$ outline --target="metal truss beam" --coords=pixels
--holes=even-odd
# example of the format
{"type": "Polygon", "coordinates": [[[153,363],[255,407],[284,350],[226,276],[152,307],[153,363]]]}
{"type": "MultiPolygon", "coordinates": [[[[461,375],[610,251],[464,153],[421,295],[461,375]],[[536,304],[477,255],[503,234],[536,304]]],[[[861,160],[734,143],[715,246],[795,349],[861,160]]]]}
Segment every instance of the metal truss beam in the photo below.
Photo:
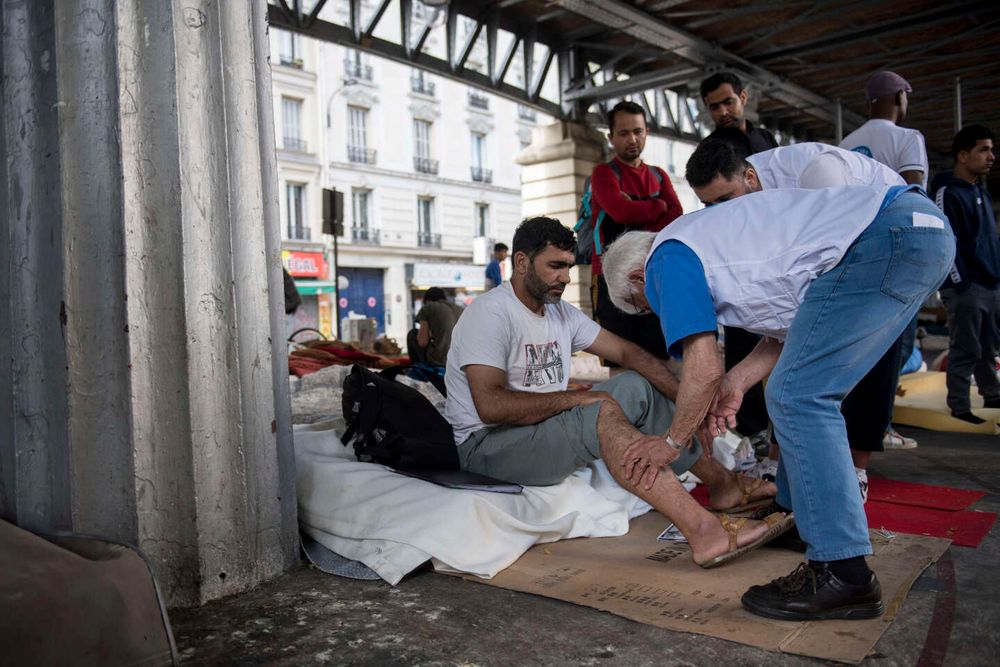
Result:
{"type": "MultiPolygon", "coordinates": [[[[552,0],[551,5],[562,7],[598,23],[611,27],[621,33],[627,34],[645,44],[666,50],[687,61],[702,74],[728,67],[740,71],[759,84],[766,95],[792,107],[814,109],[809,114],[834,125],[836,103],[804,87],[789,82],[762,67],[691,34],[673,27],[652,15],[620,0],[552,0]]],[[[858,126],[866,120],[859,114],[844,111],[844,119],[858,126]]],[[[598,99],[602,96],[599,88],[595,91],[598,99]]]]}
{"type": "MultiPolygon", "coordinates": [[[[441,76],[485,89],[507,98],[557,117],[566,117],[560,105],[540,97],[540,92],[556,54],[551,48],[545,58],[536,66],[532,65],[533,78],[526,81],[526,88],[522,89],[502,81],[511,64],[519,43],[523,43],[525,37],[516,35],[504,58],[499,61],[499,69],[485,74],[464,67],[471,47],[484,27],[487,18],[477,21],[477,27],[459,50],[457,42],[457,10],[448,19],[456,24],[454,49],[449,49],[449,59],[437,58],[414,48],[372,36],[357,41],[356,35],[367,33],[369,25],[357,32],[356,26],[345,26],[317,19],[307,25],[303,17],[296,21],[289,16],[286,5],[268,4],[269,20],[273,27],[300,33],[321,40],[353,48],[397,62],[429,71],[441,76]]],[[[403,25],[402,35],[412,34],[408,13],[403,25]]],[[[409,0],[400,0],[400,5],[409,4],[409,0]]],[[[359,23],[361,15],[355,15],[359,23]]],[[[416,41],[422,45],[423,38],[416,41]]],[[[276,0],[283,4],[285,0],[276,0]]]]}
{"type": "MultiPolygon", "coordinates": [[[[566,38],[547,31],[536,22],[520,26],[502,3],[487,5],[469,0],[453,0],[445,11],[446,59],[441,59],[423,52],[423,47],[433,27],[433,20],[416,26],[412,19],[412,0],[399,0],[401,39],[399,44],[373,36],[375,29],[387,10],[391,0],[380,0],[368,21],[362,21],[361,0],[348,0],[349,24],[345,26],[317,19],[327,0],[318,0],[308,15],[301,12],[302,0],[271,0],[268,8],[270,25],[369,53],[485,89],[559,118],[603,124],[609,100],[631,96],[647,109],[652,134],[697,142],[701,137],[695,111],[684,87],[672,91],[677,96],[677,109],[671,106],[666,89],[686,82],[704,71],[695,65],[682,65],[665,71],[643,74],[618,81],[613,79],[624,72],[617,67],[626,58],[662,57],[659,44],[641,42],[629,50],[612,49],[602,44],[572,44],[566,38]],[[477,41],[485,33],[488,72],[484,73],[468,69],[466,64],[477,41]],[[541,91],[555,61],[557,65],[561,95],[558,104],[541,98],[541,91]],[[523,55],[523,88],[503,82],[520,48],[523,55]],[[502,28],[514,37],[503,54],[499,53],[498,34],[502,28]],[[586,65],[585,53],[596,54],[602,69],[593,74],[586,65]],[[459,36],[460,16],[476,21],[473,29],[463,37],[459,36]],[[596,103],[602,115],[587,114],[587,107],[596,103]],[[545,46],[545,55],[535,58],[536,44],[545,46]],[[604,71],[603,85],[598,85],[594,78],[604,71]]],[[[551,11],[567,11],[558,7],[551,11]]]]}
{"type": "Polygon", "coordinates": [[[979,0],[951,5],[944,9],[939,9],[910,16],[901,19],[890,21],[859,29],[852,29],[829,35],[813,41],[768,51],[754,56],[755,61],[764,62],[802,55],[808,53],[821,52],[833,47],[840,48],[846,45],[860,41],[867,41],[877,36],[882,36],[909,29],[916,26],[951,18],[961,19],[965,10],[981,7],[983,3],[979,0]]]}

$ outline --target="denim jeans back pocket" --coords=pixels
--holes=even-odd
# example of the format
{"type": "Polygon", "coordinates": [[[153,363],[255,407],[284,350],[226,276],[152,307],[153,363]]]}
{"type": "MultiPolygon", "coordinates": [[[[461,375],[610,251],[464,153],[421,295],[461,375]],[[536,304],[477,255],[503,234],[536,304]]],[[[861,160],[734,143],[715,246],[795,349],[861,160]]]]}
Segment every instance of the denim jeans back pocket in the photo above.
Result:
{"type": "Polygon", "coordinates": [[[893,227],[889,230],[892,244],[892,252],[881,288],[884,294],[907,304],[917,299],[922,300],[941,284],[954,258],[954,238],[950,229],[940,229],[928,227],[893,227]]]}

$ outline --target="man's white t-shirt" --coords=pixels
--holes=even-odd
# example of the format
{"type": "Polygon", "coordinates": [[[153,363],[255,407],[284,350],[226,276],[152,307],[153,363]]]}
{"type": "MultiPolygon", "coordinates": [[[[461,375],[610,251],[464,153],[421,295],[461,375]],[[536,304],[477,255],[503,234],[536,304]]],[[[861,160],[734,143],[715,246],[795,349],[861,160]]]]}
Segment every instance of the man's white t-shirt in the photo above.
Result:
{"type": "Polygon", "coordinates": [[[840,147],[848,150],[855,151],[872,158],[886,165],[898,173],[909,171],[923,171],[923,186],[926,190],[929,169],[924,137],[918,130],[900,127],[886,119],[871,119],[841,141],[840,147]]]}
{"type": "Polygon", "coordinates": [[[480,418],[472,398],[465,369],[469,365],[485,365],[507,371],[507,389],[523,392],[544,393],[567,390],[572,353],[590,347],[600,332],[600,326],[566,301],[544,306],[544,315],[536,315],[518,299],[510,283],[505,283],[477,298],[465,311],[454,328],[448,355],[445,379],[447,390],[445,417],[453,427],[456,444],[460,444],[472,433],[487,426],[480,418]]]}
{"type": "Polygon", "coordinates": [[[883,164],[858,152],[849,151],[827,144],[816,142],[806,142],[777,148],[748,156],[747,161],[755,168],[763,189],[790,188],[801,188],[812,189],[821,187],[902,185],[906,184],[900,175],[883,164]]]}

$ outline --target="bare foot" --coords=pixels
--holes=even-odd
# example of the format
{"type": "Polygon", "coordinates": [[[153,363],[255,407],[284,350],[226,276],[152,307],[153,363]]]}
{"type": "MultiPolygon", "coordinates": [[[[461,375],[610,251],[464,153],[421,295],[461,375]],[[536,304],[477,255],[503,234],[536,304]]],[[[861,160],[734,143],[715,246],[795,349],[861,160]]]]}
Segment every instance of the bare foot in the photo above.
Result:
{"type": "Polygon", "coordinates": [[[710,487],[710,508],[718,510],[723,510],[739,506],[753,501],[770,499],[777,495],[777,486],[772,482],[768,482],[735,473],[731,473],[725,477],[725,481],[721,486],[710,487]],[[749,491],[749,498],[744,497],[749,491]]]}
{"type": "MultiPolygon", "coordinates": [[[[721,522],[716,518],[714,527],[709,527],[697,536],[689,536],[689,543],[692,548],[692,556],[695,563],[700,565],[716,558],[732,550],[729,533],[724,529],[721,522]]],[[[736,548],[742,547],[754,542],[763,536],[770,528],[765,522],[747,519],[738,529],[736,548]]]]}

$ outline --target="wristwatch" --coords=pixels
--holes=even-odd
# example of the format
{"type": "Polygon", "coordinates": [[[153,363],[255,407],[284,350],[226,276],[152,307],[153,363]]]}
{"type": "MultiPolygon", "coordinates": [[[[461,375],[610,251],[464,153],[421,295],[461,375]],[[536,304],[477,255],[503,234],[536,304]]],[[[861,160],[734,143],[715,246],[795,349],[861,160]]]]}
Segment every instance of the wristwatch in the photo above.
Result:
{"type": "Polygon", "coordinates": [[[668,433],[666,437],[666,444],[676,451],[680,452],[684,450],[686,446],[674,440],[668,433]]]}

